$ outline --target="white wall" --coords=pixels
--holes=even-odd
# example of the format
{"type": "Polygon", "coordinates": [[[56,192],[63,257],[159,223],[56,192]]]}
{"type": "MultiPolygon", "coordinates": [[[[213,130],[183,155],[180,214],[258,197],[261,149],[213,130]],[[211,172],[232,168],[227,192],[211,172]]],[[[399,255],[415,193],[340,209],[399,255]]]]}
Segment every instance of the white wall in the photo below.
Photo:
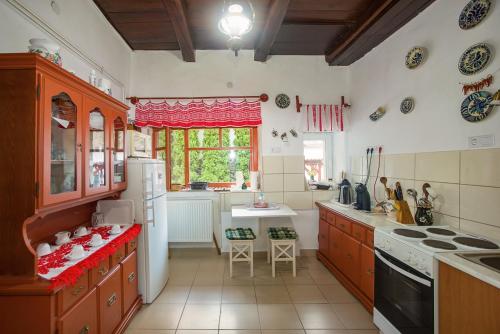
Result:
{"type": "Polygon", "coordinates": [[[294,128],[298,130],[302,129],[303,114],[296,113],[295,104],[295,95],[299,95],[303,103],[340,103],[340,95],[348,95],[348,69],[344,67],[328,67],[322,56],[279,56],[273,57],[265,63],[253,61],[253,51],[242,51],[237,58],[231,51],[197,51],[195,63],[181,62],[179,52],[157,51],[134,52],[132,59],[132,78],[131,95],[140,96],[209,96],[232,95],[259,95],[266,92],[269,96],[269,101],[261,104],[263,121],[261,136],[262,155],[303,155],[302,136],[294,138],[289,135],[289,142],[284,144],[279,138],[272,138],[271,131],[275,127],[280,133],[294,128]],[[274,99],[278,93],[286,93],[292,100],[288,109],[280,109],[274,104],[274,99]],[[281,149],[280,153],[272,152],[274,147],[281,149]],[[227,88],[227,82],[232,82],[233,88],[227,88]]]}
{"type": "Polygon", "coordinates": [[[491,134],[496,136],[496,147],[500,147],[500,112],[498,108],[486,119],[478,123],[470,123],[461,118],[460,105],[465,97],[462,92],[460,82],[474,82],[497,70],[495,82],[487,91],[494,92],[499,88],[500,76],[500,56],[498,52],[500,48],[500,5],[493,6],[488,16],[481,24],[470,30],[461,30],[456,22],[460,12],[467,0],[439,0],[350,67],[351,79],[350,93],[353,106],[350,117],[350,130],[347,135],[348,155],[361,156],[368,145],[383,145],[385,153],[406,153],[466,149],[468,136],[491,134]],[[457,67],[459,58],[465,49],[478,42],[487,42],[497,49],[497,54],[484,71],[469,77],[460,74],[457,67]],[[419,67],[413,70],[406,69],[404,62],[407,51],[415,46],[425,46],[428,51],[427,60],[419,67]],[[415,97],[416,106],[412,113],[405,115],[399,111],[400,102],[407,96],[415,97]],[[377,122],[370,121],[368,116],[380,106],[384,106],[387,111],[384,117],[377,122]]]}
{"type": "Polygon", "coordinates": [[[56,38],[42,28],[47,27],[62,37],[111,75],[103,75],[96,66],[92,66],[66,47],[62,47],[61,52],[64,68],[74,70],[78,76],[87,81],[91,68],[97,69],[97,77],[116,78],[112,83],[113,96],[121,100],[127,92],[130,80],[131,50],[105,18],[92,1],[82,0],[58,0],[59,13],[52,9],[48,0],[0,0],[0,53],[17,52],[27,52],[30,38],[46,38],[61,44],[56,38]],[[33,19],[28,18],[30,13],[34,14],[33,19]],[[22,14],[23,6],[26,14],[22,14]],[[33,20],[39,22],[34,24],[33,20]]]}

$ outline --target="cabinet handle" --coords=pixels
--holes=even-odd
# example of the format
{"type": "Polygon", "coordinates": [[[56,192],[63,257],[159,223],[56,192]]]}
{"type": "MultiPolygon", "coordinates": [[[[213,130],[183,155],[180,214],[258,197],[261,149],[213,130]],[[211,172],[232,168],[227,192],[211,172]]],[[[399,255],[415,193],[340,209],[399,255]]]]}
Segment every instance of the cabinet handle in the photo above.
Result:
{"type": "Polygon", "coordinates": [[[107,304],[109,307],[113,305],[116,301],[117,300],[116,293],[113,293],[109,299],[108,298],[107,304]]]}
{"type": "Polygon", "coordinates": [[[90,329],[89,325],[85,325],[80,331],[79,333],[82,334],[88,334],[90,330],[90,329]]]}
{"type": "Polygon", "coordinates": [[[72,290],[72,294],[73,296],[77,296],[81,293],[84,288],[84,286],[80,286],[72,290]]]}
{"type": "Polygon", "coordinates": [[[128,279],[129,283],[130,283],[135,280],[136,276],[135,272],[133,272],[129,274],[128,279]]]}
{"type": "Polygon", "coordinates": [[[370,276],[371,275],[374,273],[372,269],[368,269],[367,272],[370,276]]]}
{"type": "Polygon", "coordinates": [[[135,248],[136,244],[136,242],[135,241],[131,241],[130,244],[130,248],[135,248]]]}
{"type": "Polygon", "coordinates": [[[340,224],[341,228],[345,228],[345,225],[344,224],[340,224]]]}
{"type": "Polygon", "coordinates": [[[109,269],[105,267],[101,267],[103,268],[100,268],[98,272],[100,272],[98,273],[102,275],[100,276],[105,276],[109,271],[109,269]]]}
{"type": "Polygon", "coordinates": [[[118,253],[115,258],[116,258],[117,261],[121,261],[123,259],[123,255],[120,253],[118,253]]]}

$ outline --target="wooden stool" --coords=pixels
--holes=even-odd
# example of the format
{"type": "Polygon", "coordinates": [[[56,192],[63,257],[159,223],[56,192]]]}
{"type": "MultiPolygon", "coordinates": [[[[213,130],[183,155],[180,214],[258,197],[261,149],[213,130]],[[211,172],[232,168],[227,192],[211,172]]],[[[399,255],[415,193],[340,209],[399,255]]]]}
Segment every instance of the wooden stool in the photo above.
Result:
{"type": "Polygon", "coordinates": [[[254,241],[256,237],[251,228],[241,228],[231,229],[229,228],[225,230],[226,237],[230,243],[230,277],[232,277],[233,269],[233,262],[249,262],[250,266],[250,275],[252,278],[254,274],[253,267],[253,257],[254,241]]]}
{"type": "Polygon", "coordinates": [[[275,277],[275,268],[276,262],[292,262],[293,277],[296,277],[296,243],[297,235],[294,229],[286,227],[278,227],[276,228],[272,227],[268,229],[268,237],[267,262],[270,263],[272,259],[272,276],[275,277]]]}

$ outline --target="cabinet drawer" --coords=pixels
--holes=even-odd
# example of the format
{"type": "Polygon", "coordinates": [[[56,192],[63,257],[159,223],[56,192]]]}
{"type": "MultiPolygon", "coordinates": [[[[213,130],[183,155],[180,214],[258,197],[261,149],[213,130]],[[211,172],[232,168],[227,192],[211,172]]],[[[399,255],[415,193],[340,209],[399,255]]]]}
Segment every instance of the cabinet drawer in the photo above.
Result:
{"type": "Polygon", "coordinates": [[[348,234],[351,234],[351,227],[352,223],[344,218],[339,216],[338,215],[335,222],[335,226],[344,232],[348,234]]]}
{"type": "Polygon", "coordinates": [[[122,245],[122,246],[118,248],[116,252],[111,256],[111,267],[115,267],[117,265],[124,259],[126,254],[125,251],[125,245],[122,245]]]}
{"type": "Polygon", "coordinates": [[[135,238],[127,243],[126,247],[127,253],[127,255],[132,253],[137,247],[137,242],[138,242],[137,238],[135,238]]]}
{"type": "Polygon", "coordinates": [[[136,299],[138,295],[138,288],[137,265],[137,259],[136,252],[132,252],[121,264],[122,268],[123,308],[123,312],[126,313],[130,308],[136,299]]]}
{"type": "Polygon", "coordinates": [[[366,237],[365,242],[369,247],[373,249],[374,247],[374,234],[373,230],[369,229],[367,229],[366,232],[366,237]]]}
{"type": "Polygon", "coordinates": [[[319,209],[320,219],[326,220],[327,214],[327,210],[325,209],[319,209]]]}
{"type": "Polygon", "coordinates": [[[327,215],[327,222],[333,225],[335,224],[336,218],[335,214],[334,214],[330,212],[328,212],[327,215]]]}
{"type": "Polygon", "coordinates": [[[60,306],[59,310],[59,314],[63,314],[67,310],[84,296],[85,296],[89,289],[89,276],[87,271],[78,280],[73,286],[68,286],[59,292],[59,304],[60,306]]]}
{"type": "Polygon", "coordinates": [[[110,268],[110,261],[108,256],[107,258],[102,260],[98,265],[97,267],[92,269],[91,274],[91,285],[93,286],[98,284],[106,277],[109,272],[110,268]]]}
{"type": "Polygon", "coordinates": [[[100,333],[112,333],[121,320],[122,314],[121,272],[121,266],[117,266],[103,281],[98,287],[98,299],[100,315],[99,320],[100,318],[100,333]]]}
{"type": "Polygon", "coordinates": [[[366,236],[366,229],[362,226],[361,225],[356,223],[352,223],[352,236],[356,239],[361,242],[365,242],[366,236]]]}
{"type": "Polygon", "coordinates": [[[98,334],[97,313],[97,295],[95,289],[84,298],[69,312],[59,320],[58,326],[59,330],[58,333],[63,334],[98,334]]]}

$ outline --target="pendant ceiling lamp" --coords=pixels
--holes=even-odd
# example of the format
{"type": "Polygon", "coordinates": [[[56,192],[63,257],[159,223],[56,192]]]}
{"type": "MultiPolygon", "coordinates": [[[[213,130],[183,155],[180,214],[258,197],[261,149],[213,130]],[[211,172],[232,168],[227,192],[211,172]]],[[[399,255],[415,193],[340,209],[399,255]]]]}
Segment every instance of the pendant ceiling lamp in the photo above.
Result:
{"type": "Polygon", "coordinates": [[[243,0],[228,1],[230,0],[224,2],[220,18],[219,17],[218,27],[220,31],[229,37],[227,42],[228,48],[234,51],[236,56],[243,45],[242,36],[246,34],[252,30],[255,16],[253,8],[250,2],[243,0]]]}

